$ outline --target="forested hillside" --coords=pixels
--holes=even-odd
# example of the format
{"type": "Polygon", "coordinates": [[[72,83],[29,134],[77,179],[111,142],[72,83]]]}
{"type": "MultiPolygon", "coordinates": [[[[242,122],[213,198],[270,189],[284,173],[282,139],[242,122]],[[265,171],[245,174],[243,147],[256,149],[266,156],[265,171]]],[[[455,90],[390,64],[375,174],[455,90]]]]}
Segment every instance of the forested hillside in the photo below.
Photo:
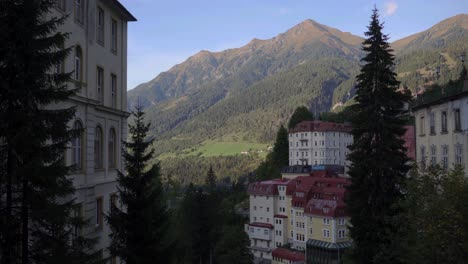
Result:
{"type": "MultiPolygon", "coordinates": [[[[213,144],[239,144],[243,146],[256,143],[271,144],[279,125],[285,123],[296,107],[305,104],[317,117],[320,112],[338,109],[354,96],[354,79],[358,71],[361,55],[360,46],[363,38],[325,26],[312,20],[308,20],[269,40],[254,39],[244,47],[218,52],[201,51],[180,64],[159,75],[154,79],[128,92],[128,107],[134,106],[138,99],[143,103],[153,126],[151,133],[155,140],[156,153],[162,161],[162,168],[167,167],[167,172],[176,178],[193,177],[187,175],[187,170],[177,166],[187,167],[182,160],[206,164],[198,167],[205,169],[207,162],[214,162],[214,158],[206,159],[199,149],[211,149],[213,144]]],[[[403,85],[414,91],[419,87],[436,82],[443,83],[458,77],[462,67],[458,57],[464,51],[468,51],[468,15],[459,15],[443,21],[427,30],[392,43],[395,50],[398,76],[403,85]],[[438,65],[441,70],[438,76],[435,70],[438,65]]],[[[245,157],[238,156],[224,165],[231,168],[242,164],[244,170],[231,173],[227,170],[219,177],[245,175],[261,158],[250,159],[250,165],[246,165],[245,157]]],[[[197,169],[192,166],[192,174],[197,175],[197,169]]],[[[239,152],[249,152],[249,147],[239,152]]],[[[219,155],[225,154],[220,150],[219,155]]]]}

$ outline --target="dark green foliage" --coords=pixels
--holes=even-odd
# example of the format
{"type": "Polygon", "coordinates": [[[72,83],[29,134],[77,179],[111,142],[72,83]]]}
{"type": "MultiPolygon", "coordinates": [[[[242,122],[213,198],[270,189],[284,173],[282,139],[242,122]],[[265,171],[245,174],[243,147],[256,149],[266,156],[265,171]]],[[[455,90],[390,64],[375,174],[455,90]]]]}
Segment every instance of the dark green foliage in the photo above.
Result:
{"type": "Polygon", "coordinates": [[[197,188],[191,183],[187,188],[180,203],[178,208],[174,212],[173,217],[174,225],[172,230],[174,239],[176,241],[175,250],[179,253],[174,255],[172,263],[192,263],[196,264],[201,263],[250,263],[251,256],[249,248],[249,240],[243,228],[245,219],[236,214],[236,205],[246,199],[245,185],[241,182],[237,182],[230,188],[218,188],[214,191],[209,193],[203,192],[201,188],[197,188]]]}
{"type": "Polygon", "coordinates": [[[233,181],[254,171],[261,161],[261,158],[255,155],[237,155],[235,156],[216,156],[212,157],[192,156],[168,158],[161,160],[161,170],[163,175],[170,178],[174,181],[176,181],[183,185],[187,185],[192,182],[201,185],[205,183],[205,178],[204,176],[211,166],[218,176],[218,183],[228,179],[233,181]]]}
{"type": "Polygon", "coordinates": [[[250,245],[250,241],[248,236],[241,226],[226,226],[223,230],[223,235],[220,240],[215,252],[216,258],[217,263],[230,264],[249,264],[253,262],[253,257],[249,247],[250,245]]]}
{"type": "Polygon", "coordinates": [[[282,124],[278,130],[275,143],[272,152],[268,154],[266,158],[258,167],[256,171],[256,181],[276,178],[280,178],[281,176],[280,172],[282,167],[288,166],[289,156],[289,149],[288,132],[282,124]]]}
{"type": "Polygon", "coordinates": [[[278,130],[272,154],[274,163],[279,167],[288,166],[289,156],[288,152],[289,148],[288,143],[289,145],[288,136],[288,131],[284,127],[282,124],[278,130]]]}
{"type": "Polygon", "coordinates": [[[83,220],[73,216],[74,204],[72,199],[74,191],[72,181],[67,178],[70,168],[65,165],[64,156],[68,142],[81,131],[71,131],[66,124],[74,117],[75,108],[65,108],[59,105],[76,93],[67,87],[71,73],[54,73],[53,69],[63,61],[70,52],[69,48],[62,48],[68,35],[56,31],[66,18],[46,16],[54,3],[49,0],[23,1],[12,0],[0,3],[0,96],[0,252],[0,263],[91,263],[94,259],[90,252],[94,244],[94,240],[74,236],[73,227],[82,228],[86,225],[83,220]]]}
{"type": "Polygon", "coordinates": [[[299,108],[298,106],[290,118],[288,123],[288,127],[289,129],[293,129],[297,124],[303,121],[313,121],[314,119],[314,117],[312,113],[304,106],[300,106],[299,108]]]}
{"type": "Polygon", "coordinates": [[[213,170],[212,166],[211,165],[207,173],[207,175],[205,181],[206,186],[207,186],[212,193],[216,186],[216,176],[213,170]]]}
{"type": "Polygon", "coordinates": [[[468,182],[464,175],[463,168],[458,167],[451,171],[446,171],[437,166],[426,168],[416,168],[411,171],[408,187],[406,205],[409,211],[408,218],[412,231],[408,232],[407,238],[409,249],[409,263],[419,264],[426,263],[430,264],[445,263],[461,264],[466,262],[468,247],[468,182]]]}
{"type": "Polygon", "coordinates": [[[350,232],[355,246],[352,253],[352,257],[355,263],[402,263],[403,248],[400,242],[401,236],[405,231],[405,223],[400,215],[405,215],[401,203],[403,198],[402,189],[405,185],[405,176],[409,168],[407,164],[409,160],[406,156],[401,137],[404,133],[405,118],[400,116],[402,112],[404,103],[410,100],[409,94],[396,92],[399,84],[393,71],[394,57],[388,43],[388,37],[382,33],[383,27],[378,18],[378,11],[374,8],[368,31],[364,34],[368,37],[363,43],[363,49],[366,54],[362,60],[364,64],[357,78],[356,104],[350,107],[355,114],[352,122],[354,142],[350,148],[351,153],[348,157],[351,162],[348,173],[351,177],[352,183],[349,189],[350,194],[347,201],[347,208],[351,217],[351,223],[350,232]]]}
{"type": "Polygon", "coordinates": [[[130,137],[131,141],[124,143],[123,153],[127,175],[119,171],[118,180],[118,192],[123,209],[116,206],[112,208],[110,215],[106,218],[112,230],[110,250],[112,255],[118,256],[128,264],[161,263],[168,263],[171,257],[170,252],[171,245],[167,235],[168,221],[169,217],[161,183],[159,164],[155,164],[146,169],[148,162],[152,159],[154,151],[149,149],[152,142],[144,140],[146,139],[150,124],[144,124],[144,114],[140,106],[134,111],[135,123],[129,126],[130,137]]]}
{"type": "Polygon", "coordinates": [[[354,114],[352,108],[350,107],[345,107],[338,112],[324,112],[320,114],[319,120],[324,121],[336,123],[340,123],[351,122],[353,118],[354,114]]]}

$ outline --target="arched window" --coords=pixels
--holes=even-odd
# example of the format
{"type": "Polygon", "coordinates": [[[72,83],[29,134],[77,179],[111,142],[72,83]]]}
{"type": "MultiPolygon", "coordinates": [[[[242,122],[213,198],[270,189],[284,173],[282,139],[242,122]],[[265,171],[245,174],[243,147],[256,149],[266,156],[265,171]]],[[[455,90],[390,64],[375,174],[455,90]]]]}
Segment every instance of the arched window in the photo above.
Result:
{"type": "Polygon", "coordinates": [[[79,134],[73,139],[72,140],[72,156],[71,154],[72,159],[72,163],[75,167],[73,168],[78,171],[82,169],[82,167],[83,151],[82,153],[83,148],[82,143],[83,145],[83,135],[81,122],[77,121],[75,121],[73,129],[79,131],[79,134]]]}
{"type": "Polygon", "coordinates": [[[116,157],[115,159],[116,151],[116,134],[114,129],[112,127],[109,132],[108,145],[108,167],[111,168],[115,168],[116,166],[116,157]]]}
{"type": "Polygon", "coordinates": [[[75,53],[74,72],[74,76],[73,76],[76,81],[78,81],[82,82],[82,50],[80,46],[77,46],[75,49],[75,53]]]}
{"type": "Polygon", "coordinates": [[[103,135],[101,127],[97,126],[96,129],[95,133],[94,148],[94,153],[95,167],[96,169],[100,169],[103,168],[103,135]]]}

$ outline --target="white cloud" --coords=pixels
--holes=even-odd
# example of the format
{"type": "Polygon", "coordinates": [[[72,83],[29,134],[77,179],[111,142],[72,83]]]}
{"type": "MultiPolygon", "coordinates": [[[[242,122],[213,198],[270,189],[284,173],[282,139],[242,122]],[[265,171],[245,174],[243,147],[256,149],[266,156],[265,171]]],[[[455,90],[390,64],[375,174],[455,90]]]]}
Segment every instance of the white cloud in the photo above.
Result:
{"type": "Polygon", "coordinates": [[[391,2],[386,2],[384,5],[385,10],[384,11],[384,16],[392,16],[396,11],[398,7],[398,4],[394,1],[389,1],[391,2]]]}

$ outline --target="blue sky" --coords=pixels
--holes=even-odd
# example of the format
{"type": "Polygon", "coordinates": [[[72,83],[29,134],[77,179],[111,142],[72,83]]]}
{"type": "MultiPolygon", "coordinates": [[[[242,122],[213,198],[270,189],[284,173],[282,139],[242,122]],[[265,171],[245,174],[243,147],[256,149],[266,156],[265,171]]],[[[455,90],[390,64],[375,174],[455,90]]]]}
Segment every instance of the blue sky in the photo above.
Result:
{"type": "Polygon", "coordinates": [[[382,20],[385,21],[385,32],[394,40],[425,30],[443,19],[462,13],[468,13],[468,0],[386,0],[378,1],[354,0],[210,0],[120,0],[139,21],[130,23],[128,41],[128,89],[132,89],[138,84],[149,81],[162,72],[181,62],[201,50],[217,51],[243,46],[253,38],[266,39],[276,36],[304,20],[311,19],[326,25],[361,36],[366,29],[374,3],[380,11],[382,20]]]}

